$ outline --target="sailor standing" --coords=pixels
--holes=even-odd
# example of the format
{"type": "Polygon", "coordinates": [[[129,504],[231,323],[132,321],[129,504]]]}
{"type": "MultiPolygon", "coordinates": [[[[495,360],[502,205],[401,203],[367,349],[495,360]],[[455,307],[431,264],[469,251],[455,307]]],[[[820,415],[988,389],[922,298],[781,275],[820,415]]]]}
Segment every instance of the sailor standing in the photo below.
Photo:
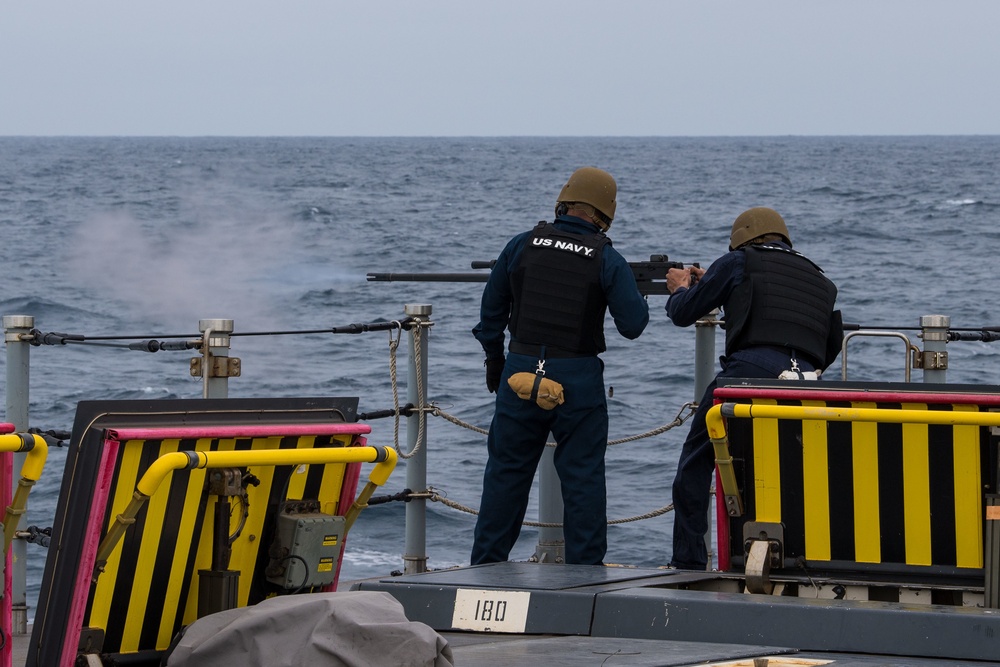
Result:
{"type": "Polygon", "coordinates": [[[519,535],[535,471],[550,431],[557,443],[553,462],[560,480],[564,506],[565,557],[567,563],[602,564],[607,548],[605,462],[608,434],[608,413],[600,353],[606,350],[603,328],[606,312],[610,312],[619,333],[630,340],[639,337],[648,322],[648,306],[626,261],[605,235],[615,214],[617,186],[611,174],[590,166],[574,171],[558,196],[554,223],[542,223],[510,240],[497,259],[482,296],[481,320],[472,331],[486,353],[486,380],[488,391],[497,393],[495,411],[488,435],[488,459],[471,560],[472,564],[506,561],[519,535]],[[508,356],[504,357],[505,332],[511,333],[508,356]]]}
{"type": "Polygon", "coordinates": [[[716,464],[704,417],[713,404],[713,393],[721,378],[776,378],[786,371],[799,378],[828,368],[840,351],[843,334],[840,312],[833,309],[838,290],[817,265],[793,249],[784,219],[773,209],[758,206],[741,213],[732,226],[729,252],[717,260],[706,270],[695,267],[668,270],[667,279],[669,297],[666,306],[667,315],[676,326],[689,326],[720,306],[724,313],[726,337],[725,356],[720,358],[722,369],[708,386],[694,416],[680,456],[673,486],[674,520],[671,565],[681,569],[705,570],[708,564],[705,537],[710,496],[711,476],[716,464]]]}

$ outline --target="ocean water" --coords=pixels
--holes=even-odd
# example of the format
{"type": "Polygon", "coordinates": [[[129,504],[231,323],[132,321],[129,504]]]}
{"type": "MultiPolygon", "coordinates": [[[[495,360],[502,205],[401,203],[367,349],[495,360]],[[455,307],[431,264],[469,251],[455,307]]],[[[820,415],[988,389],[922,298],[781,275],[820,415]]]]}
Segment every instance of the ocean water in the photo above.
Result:
{"type": "MultiPolygon", "coordinates": [[[[619,182],[618,214],[610,234],[616,247],[632,262],[656,253],[706,266],[726,251],[731,220],[749,206],[770,205],[785,215],[796,247],[822,266],[840,289],[839,304],[848,323],[906,331],[918,345],[915,329],[922,314],[950,314],[953,328],[996,326],[996,260],[1000,230],[1000,137],[553,138],[0,138],[0,225],[5,260],[0,264],[0,315],[33,315],[37,329],[95,336],[197,335],[199,319],[227,318],[235,321],[232,355],[242,359],[242,376],[229,381],[230,396],[358,395],[361,413],[392,407],[388,333],[240,335],[305,331],[401,318],[406,304],[431,304],[429,400],[467,423],[487,428],[494,404],[483,383],[482,349],[469,333],[477,321],[481,283],[368,283],[366,272],[470,272],[470,260],[492,260],[511,236],[552,215],[556,193],[575,167],[591,164],[610,170],[619,182]]],[[[77,402],[84,399],[197,398],[201,383],[187,372],[191,352],[146,353],[102,346],[71,345],[31,348],[31,426],[69,430],[77,402]]],[[[606,367],[612,440],[642,433],[668,423],[693,396],[694,330],[674,327],[664,314],[665,296],[650,296],[651,323],[638,341],[624,341],[609,325],[606,367]]],[[[614,447],[608,452],[609,518],[622,519],[664,507],[686,427],[614,447]]],[[[484,436],[433,417],[428,424],[428,483],[452,501],[477,508],[486,453],[484,436]]],[[[404,505],[395,503],[365,509],[349,537],[342,579],[382,575],[402,568],[404,505]]],[[[671,516],[610,526],[608,562],[655,566],[669,561],[671,516]]],[[[475,518],[437,503],[428,504],[428,567],[441,568],[467,563],[475,518]]],[[[866,338],[850,345],[850,379],[903,380],[904,351],[897,339],[866,338]]],[[[979,341],[950,344],[950,383],[999,382],[1000,347],[979,341]]],[[[21,525],[51,526],[65,451],[54,448],[21,525]]],[[[46,550],[28,544],[29,606],[36,596],[46,550]]],[[[392,419],[371,420],[371,443],[393,444],[392,419]]],[[[538,531],[526,527],[511,557],[524,560],[533,553],[538,531]]],[[[385,487],[391,493],[405,488],[405,462],[385,487]]]]}

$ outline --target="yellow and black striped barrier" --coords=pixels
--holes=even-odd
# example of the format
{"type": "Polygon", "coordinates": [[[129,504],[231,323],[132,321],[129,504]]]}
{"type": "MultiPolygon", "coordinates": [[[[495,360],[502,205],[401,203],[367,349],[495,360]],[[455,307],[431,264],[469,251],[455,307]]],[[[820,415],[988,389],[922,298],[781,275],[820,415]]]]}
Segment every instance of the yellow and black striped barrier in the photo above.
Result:
{"type": "Polygon", "coordinates": [[[288,501],[316,499],[326,513],[346,516],[352,522],[377,485],[384,483],[396,464],[396,451],[382,447],[351,446],[352,436],[280,436],[246,438],[138,439],[121,430],[119,465],[107,502],[107,530],[96,551],[93,567],[91,596],[83,626],[106,628],[104,646],[117,653],[131,653],[151,648],[164,649],[178,628],[197,619],[201,584],[197,573],[212,563],[214,520],[205,489],[207,468],[249,467],[261,484],[247,489],[247,518],[238,538],[232,544],[232,559],[228,569],[240,573],[236,600],[239,607],[254,603],[271,593],[261,583],[271,524],[279,506],[288,501]],[[375,462],[368,484],[355,499],[353,489],[346,487],[348,465],[375,462]]]}
{"type": "Polygon", "coordinates": [[[1000,412],[990,412],[994,397],[853,393],[809,390],[777,392],[729,389],[717,392],[726,402],[712,407],[706,421],[716,452],[721,495],[728,518],[719,541],[730,545],[722,565],[739,564],[744,548],[743,525],[749,522],[782,525],[785,561],[872,570],[932,570],[944,574],[980,572],[984,565],[985,494],[995,492],[995,439],[990,428],[1000,427],[1000,412]],[[751,402],[728,402],[732,398],[751,402]]]}
{"type": "Polygon", "coordinates": [[[134,524],[139,511],[170,474],[176,470],[191,470],[211,468],[262,467],[363,463],[368,462],[376,464],[369,476],[369,481],[345,513],[347,531],[351,527],[377,487],[386,483],[397,462],[397,454],[392,448],[366,446],[313,449],[263,449],[244,451],[192,451],[168,453],[161,456],[145,471],[137,483],[131,502],[117,517],[98,548],[94,577],[95,582],[103,570],[109,556],[129,527],[134,524]]]}
{"type": "Polygon", "coordinates": [[[255,604],[271,596],[335,590],[348,531],[376,488],[386,482],[397,463],[394,449],[366,445],[370,426],[355,422],[358,398],[305,398],[80,402],[69,447],[26,667],[71,664],[82,653],[99,654],[116,665],[156,659],[182,628],[206,613],[255,604]],[[374,463],[366,485],[359,491],[359,474],[364,463],[374,463]],[[295,579],[283,576],[294,569],[295,579]]]}

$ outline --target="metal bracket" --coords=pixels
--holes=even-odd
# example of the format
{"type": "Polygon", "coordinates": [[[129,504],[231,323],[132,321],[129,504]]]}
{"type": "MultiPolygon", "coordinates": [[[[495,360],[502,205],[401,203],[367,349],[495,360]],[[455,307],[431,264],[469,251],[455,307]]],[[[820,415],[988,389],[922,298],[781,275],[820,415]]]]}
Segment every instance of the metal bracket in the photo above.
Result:
{"type": "Polygon", "coordinates": [[[733,459],[729,450],[727,438],[723,437],[718,439],[712,438],[716,461],[722,485],[726,511],[729,517],[738,517],[743,515],[744,510],[733,465],[733,459]]]}
{"type": "Polygon", "coordinates": [[[731,517],[739,517],[743,515],[742,498],[737,494],[724,494],[724,501],[727,515],[731,517]]]}
{"type": "MultiPolygon", "coordinates": [[[[209,377],[239,377],[241,374],[241,362],[240,358],[219,356],[211,356],[211,372],[209,377]]],[[[202,377],[203,373],[203,359],[200,357],[190,359],[190,375],[194,377],[202,377]]]]}
{"type": "Polygon", "coordinates": [[[226,497],[241,495],[243,491],[241,470],[234,468],[220,468],[211,470],[207,478],[208,494],[213,495],[226,497]]]}
{"type": "Polygon", "coordinates": [[[748,522],[743,526],[745,555],[746,559],[745,571],[747,591],[751,593],[766,594],[771,594],[773,586],[769,579],[770,568],[780,568],[783,561],[783,525],[777,523],[755,522],[748,522]]]}
{"type": "Polygon", "coordinates": [[[97,655],[102,652],[105,638],[105,633],[102,628],[94,627],[84,627],[81,631],[80,638],[78,645],[78,652],[83,654],[94,655],[99,659],[97,655]]]}
{"type": "Polygon", "coordinates": [[[743,533],[745,552],[749,552],[752,541],[765,541],[773,544],[773,550],[770,557],[773,567],[780,567],[783,561],[783,554],[784,528],[783,524],[770,522],[759,522],[747,521],[743,527],[743,533]]]}
{"type": "Polygon", "coordinates": [[[948,351],[921,351],[918,349],[913,349],[913,367],[925,370],[948,370],[948,351]]]}

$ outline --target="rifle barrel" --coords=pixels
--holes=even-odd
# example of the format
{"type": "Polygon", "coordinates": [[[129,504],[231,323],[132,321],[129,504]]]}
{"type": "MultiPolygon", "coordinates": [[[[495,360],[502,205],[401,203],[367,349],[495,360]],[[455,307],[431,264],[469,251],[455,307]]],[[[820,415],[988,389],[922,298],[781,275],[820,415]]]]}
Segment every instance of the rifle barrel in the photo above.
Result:
{"type": "MultiPolygon", "coordinates": [[[[644,295],[669,295],[666,280],[666,273],[671,268],[684,268],[684,263],[670,261],[666,254],[650,255],[650,262],[628,262],[632,270],[640,293],[644,295]]],[[[367,273],[367,281],[458,282],[486,283],[491,275],[487,272],[463,272],[461,273],[367,273]]],[[[488,261],[472,261],[472,267],[476,269],[492,268],[496,260],[488,261]]]]}
{"type": "Polygon", "coordinates": [[[489,278],[490,273],[367,273],[367,281],[407,281],[430,282],[481,282],[485,283],[489,278]]]}

